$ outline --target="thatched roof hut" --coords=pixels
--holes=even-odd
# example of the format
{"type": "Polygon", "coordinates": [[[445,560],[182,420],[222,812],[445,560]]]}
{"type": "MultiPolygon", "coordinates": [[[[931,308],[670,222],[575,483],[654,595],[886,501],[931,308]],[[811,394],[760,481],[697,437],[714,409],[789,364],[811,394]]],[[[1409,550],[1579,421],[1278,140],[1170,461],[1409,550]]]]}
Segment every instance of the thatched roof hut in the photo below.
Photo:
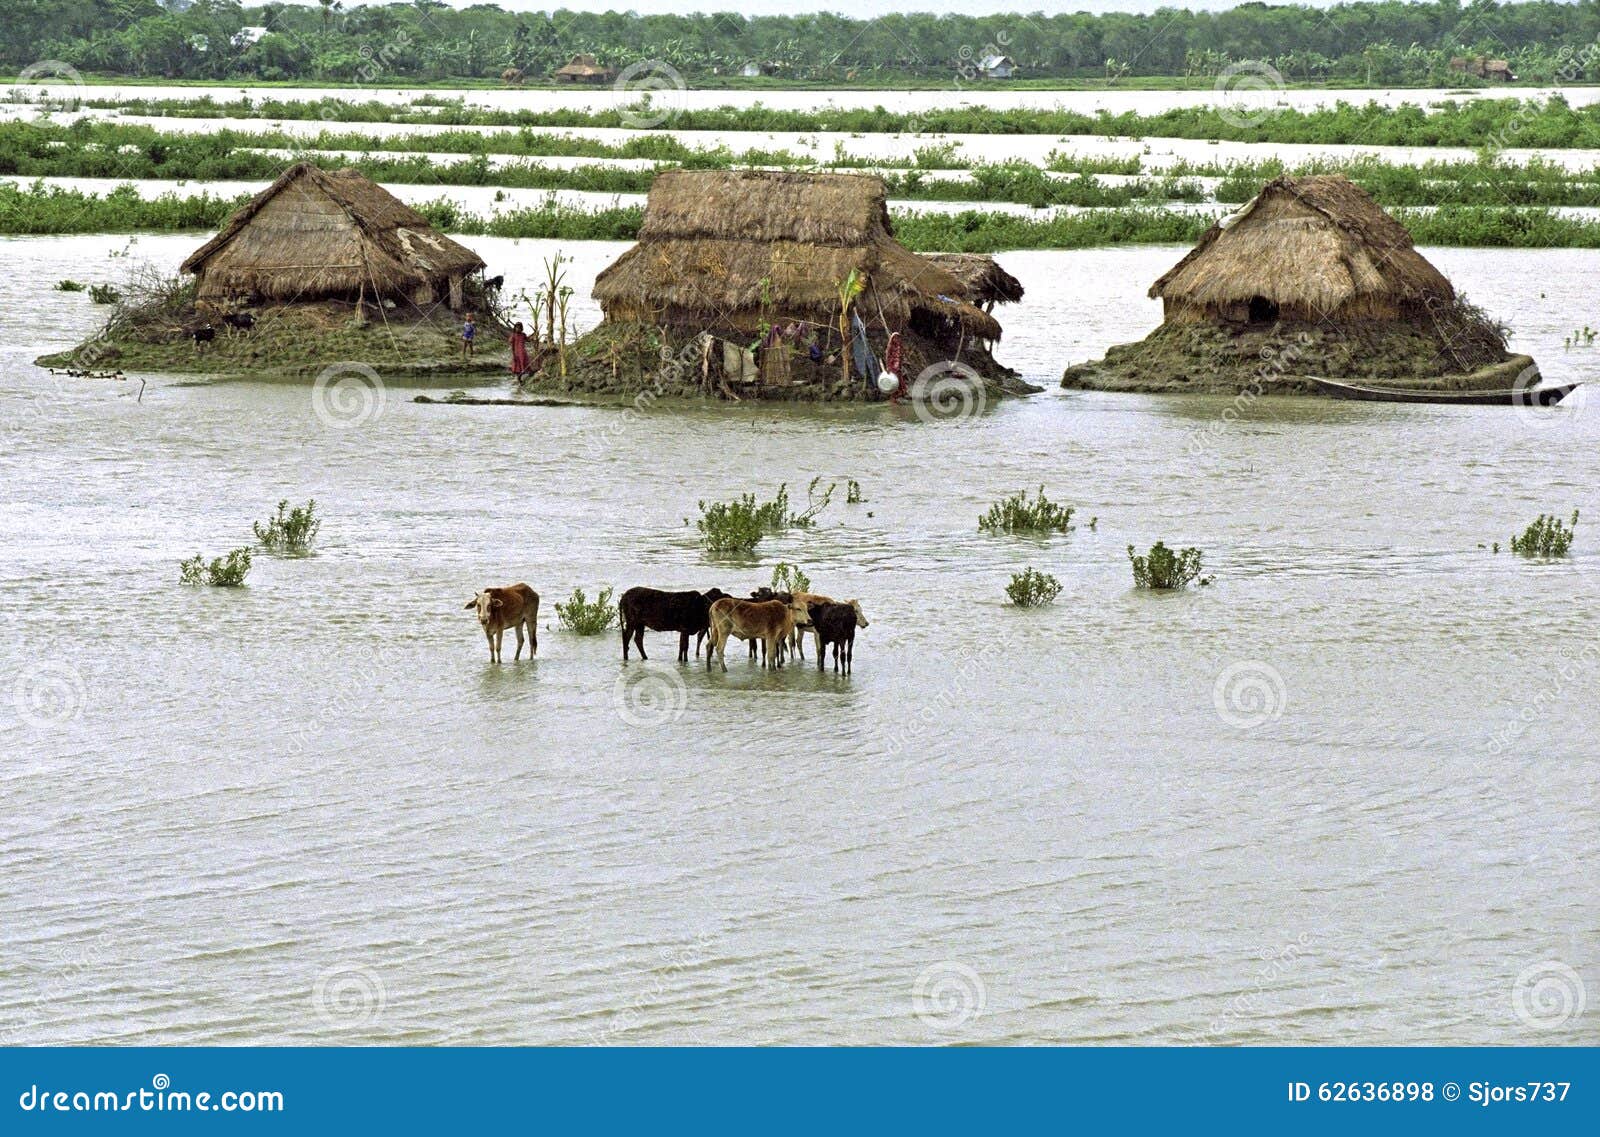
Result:
{"type": "Polygon", "coordinates": [[[1020,301],[1025,293],[1021,282],[1005,270],[990,255],[965,253],[924,254],[925,259],[956,277],[965,287],[967,300],[990,313],[997,303],[1012,303],[1020,301]]]}
{"type": "Polygon", "coordinates": [[[229,219],[220,232],[183,262],[180,271],[197,275],[196,301],[216,303],[241,294],[279,302],[342,298],[403,298],[424,305],[447,291],[453,307],[459,305],[463,277],[485,266],[477,254],[436,231],[422,216],[355,170],[325,171],[308,162],[292,166],[229,219]]]}
{"type": "Polygon", "coordinates": [[[999,340],[1002,328],[993,317],[967,301],[964,283],[947,269],[909,251],[894,239],[882,180],[872,176],[742,170],[668,170],[653,182],[638,243],[598,276],[594,291],[607,320],[747,335],[765,324],[800,320],[825,328],[835,325],[839,305],[837,286],[853,269],[867,280],[854,308],[878,331],[911,331],[935,343],[999,340]]]}
{"type": "Polygon", "coordinates": [[[1166,322],[1272,323],[1281,319],[1306,322],[1387,321],[1415,319],[1454,302],[1455,292],[1446,278],[1415,250],[1409,232],[1342,174],[1273,179],[1239,212],[1213,226],[1200,239],[1195,248],[1151,287],[1149,296],[1163,299],[1166,322]]]}
{"type": "Polygon", "coordinates": [[[580,53],[573,56],[567,63],[551,74],[557,82],[602,84],[612,82],[619,74],[615,68],[599,64],[595,55],[588,53],[580,53]]]}

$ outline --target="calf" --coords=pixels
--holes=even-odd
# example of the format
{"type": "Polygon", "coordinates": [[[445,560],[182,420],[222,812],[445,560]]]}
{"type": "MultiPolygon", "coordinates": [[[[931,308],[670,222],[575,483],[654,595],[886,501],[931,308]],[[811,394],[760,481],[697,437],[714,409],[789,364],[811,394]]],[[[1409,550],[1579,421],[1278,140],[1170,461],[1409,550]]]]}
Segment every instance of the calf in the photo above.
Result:
{"type": "Polygon", "coordinates": [[[513,661],[519,658],[524,642],[524,625],[531,641],[530,660],[537,652],[537,619],[539,604],[539,595],[524,582],[504,587],[488,587],[480,591],[464,607],[468,609],[476,608],[479,622],[487,638],[492,662],[501,662],[501,644],[504,630],[508,627],[514,628],[517,643],[513,661]]]}
{"type": "Polygon", "coordinates": [[[195,329],[190,333],[194,341],[196,352],[200,351],[203,345],[211,344],[215,337],[215,329],[210,323],[206,323],[202,327],[195,329]]]}
{"type": "Polygon", "coordinates": [[[254,328],[255,318],[253,314],[246,312],[224,314],[222,318],[231,331],[238,331],[247,332],[254,328]]]}
{"type": "Polygon", "coordinates": [[[707,650],[707,670],[711,667],[713,652],[717,655],[722,667],[726,672],[725,647],[730,637],[753,641],[759,638],[764,646],[764,667],[781,668],[780,645],[793,632],[793,613],[790,606],[780,600],[750,601],[728,597],[716,601],[710,608],[710,640],[707,650]]]}
{"type": "Polygon", "coordinates": [[[709,627],[709,611],[713,604],[728,595],[717,587],[705,592],[693,591],[668,592],[648,587],[634,587],[624,592],[619,602],[623,656],[625,662],[629,659],[630,640],[637,649],[642,660],[648,660],[643,641],[643,633],[647,630],[660,631],[677,631],[680,635],[678,662],[687,662],[689,636],[705,636],[709,627]]]}
{"type": "Polygon", "coordinates": [[[849,673],[853,659],[853,645],[856,629],[870,626],[857,600],[844,603],[816,602],[810,603],[808,612],[817,640],[818,670],[824,670],[824,650],[829,643],[834,644],[834,670],[849,673]]]}

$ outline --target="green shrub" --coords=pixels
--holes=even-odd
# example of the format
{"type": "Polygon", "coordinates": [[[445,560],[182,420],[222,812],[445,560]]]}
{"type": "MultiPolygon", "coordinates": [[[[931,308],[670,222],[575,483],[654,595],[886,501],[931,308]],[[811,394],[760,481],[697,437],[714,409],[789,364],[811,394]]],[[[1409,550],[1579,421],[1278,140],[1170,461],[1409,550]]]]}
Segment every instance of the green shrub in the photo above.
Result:
{"type": "Polygon", "coordinates": [[[808,593],[812,591],[810,578],[797,566],[781,561],[773,570],[770,587],[775,591],[794,593],[808,593]]]}
{"type": "Polygon", "coordinates": [[[846,504],[860,504],[866,502],[860,483],[854,479],[848,479],[846,483],[847,491],[846,504]]]}
{"type": "Polygon", "coordinates": [[[90,286],[88,290],[91,301],[96,304],[103,305],[112,305],[118,303],[122,298],[122,292],[112,284],[95,284],[90,286]]]}
{"type": "Polygon", "coordinates": [[[1512,536],[1509,547],[1513,553],[1530,557],[1562,557],[1567,555],[1574,538],[1579,515],[1574,509],[1569,523],[1564,525],[1562,521],[1553,515],[1541,515],[1518,536],[1512,536]]]}
{"type": "Polygon", "coordinates": [[[242,587],[253,562],[249,547],[241,547],[231,551],[223,558],[215,558],[207,564],[199,553],[194,558],[180,562],[180,581],[186,585],[206,585],[218,587],[242,587]]]}
{"type": "Polygon", "coordinates": [[[53,289],[64,292],[80,292],[85,290],[85,285],[72,279],[64,279],[57,282],[53,289]]]}
{"type": "Polygon", "coordinates": [[[1133,546],[1129,544],[1127,551],[1132,567],[1136,588],[1163,590],[1181,589],[1196,581],[1203,586],[1211,583],[1212,577],[1202,577],[1202,552],[1192,547],[1175,553],[1158,540],[1145,557],[1137,555],[1133,546]]]}
{"type": "Polygon", "coordinates": [[[312,498],[304,506],[290,509],[287,499],[280,501],[275,514],[264,524],[258,521],[253,524],[254,533],[260,543],[271,552],[302,554],[307,552],[320,529],[322,522],[315,514],[315,502],[312,498]]]}
{"type": "Polygon", "coordinates": [[[607,585],[591,603],[581,588],[575,588],[567,602],[554,605],[561,625],[581,636],[600,634],[613,626],[618,618],[618,607],[613,601],[614,589],[607,585]]]}
{"type": "Polygon", "coordinates": [[[1074,508],[1053,503],[1046,496],[1041,485],[1037,498],[1030,501],[1025,490],[995,503],[979,521],[979,530],[998,533],[1042,533],[1070,531],[1074,508]]]}
{"type": "Polygon", "coordinates": [[[1006,593],[1014,605],[1025,608],[1045,605],[1053,602],[1062,590],[1062,586],[1055,576],[1039,572],[1030,567],[1019,574],[1014,574],[1006,587],[1006,593]]]}
{"type": "Polygon", "coordinates": [[[747,553],[753,550],[765,534],[781,532],[789,528],[809,528],[814,526],[816,517],[831,500],[836,485],[830,484],[819,498],[815,490],[822,479],[818,476],[808,485],[808,508],[800,514],[792,513],[786,484],[781,484],[773,500],[764,503],[758,502],[754,494],[746,493],[734,501],[707,504],[704,500],[697,503],[702,515],[696,523],[707,551],[747,553]]]}

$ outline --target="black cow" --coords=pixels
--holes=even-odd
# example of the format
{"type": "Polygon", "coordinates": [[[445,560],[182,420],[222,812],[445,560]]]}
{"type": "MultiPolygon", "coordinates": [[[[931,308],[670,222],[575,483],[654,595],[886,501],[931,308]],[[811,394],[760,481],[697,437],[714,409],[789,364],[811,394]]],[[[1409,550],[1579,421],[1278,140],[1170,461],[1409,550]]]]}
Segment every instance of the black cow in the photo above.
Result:
{"type": "Polygon", "coordinates": [[[619,602],[623,656],[625,662],[629,659],[630,640],[637,649],[642,660],[649,659],[644,650],[643,633],[647,630],[680,632],[678,662],[687,662],[689,637],[693,635],[703,637],[709,629],[709,610],[712,603],[727,596],[722,590],[668,592],[646,587],[633,587],[624,593],[619,602]]]}
{"type": "Polygon", "coordinates": [[[202,345],[211,344],[215,337],[215,329],[210,323],[206,323],[202,327],[195,329],[191,332],[195,345],[196,351],[200,350],[202,345]]]}
{"type": "Polygon", "coordinates": [[[828,643],[834,644],[834,670],[849,673],[853,659],[853,644],[857,627],[865,628],[869,626],[858,601],[853,600],[846,603],[813,603],[808,606],[808,612],[818,641],[817,652],[818,670],[824,669],[824,657],[828,643]]]}
{"type": "Polygon", "coordinates": [[[253,328],[255,321],[254,315],[247,312],[224,314],[223,321],[233,330],[248,332],[253,328]]]}

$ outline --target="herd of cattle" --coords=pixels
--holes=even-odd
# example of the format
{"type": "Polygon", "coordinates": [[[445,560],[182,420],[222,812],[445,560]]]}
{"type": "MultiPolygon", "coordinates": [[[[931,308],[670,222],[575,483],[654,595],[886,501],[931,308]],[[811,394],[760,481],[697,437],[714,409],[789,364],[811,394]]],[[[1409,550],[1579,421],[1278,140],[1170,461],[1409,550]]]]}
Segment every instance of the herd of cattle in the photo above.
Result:
{"type": "MultiPolygon", "coordinates": [[[[640,659],[645,661],[644,631],[677,632],[679,636],[678,662],[687,663],[690,637],[694,636],[696,657],[707,637],[706,667],[711,668],[713,653],[726,671],[725,650],[729,638],[748,641],[752,660],[760,644],[762,665],[771,668],[781,667],[784,656],[791,651],[804,658],[804,632],[811,631],[819,671],[823,669],[826,649],[832,645],[835,671],[851,672],[855,629],[869,626],[858,600],[838,602],[820,594],[779,592],[760,587],[743,600],[715,588],[705,591],[668,591],[636,586],[623,593],[619,603],[623,658],[629,660],[630,646],[637,649],[640,659]]],[[[527,631],[531,658],[537,651],[538,594],[524,582],[508,586],[483,588],[464,607],[475,611],[488,642],[491,662],[500,662],[503,633],[510,628],[517,637],[513,660],[520,659],[527,631]]]]}

